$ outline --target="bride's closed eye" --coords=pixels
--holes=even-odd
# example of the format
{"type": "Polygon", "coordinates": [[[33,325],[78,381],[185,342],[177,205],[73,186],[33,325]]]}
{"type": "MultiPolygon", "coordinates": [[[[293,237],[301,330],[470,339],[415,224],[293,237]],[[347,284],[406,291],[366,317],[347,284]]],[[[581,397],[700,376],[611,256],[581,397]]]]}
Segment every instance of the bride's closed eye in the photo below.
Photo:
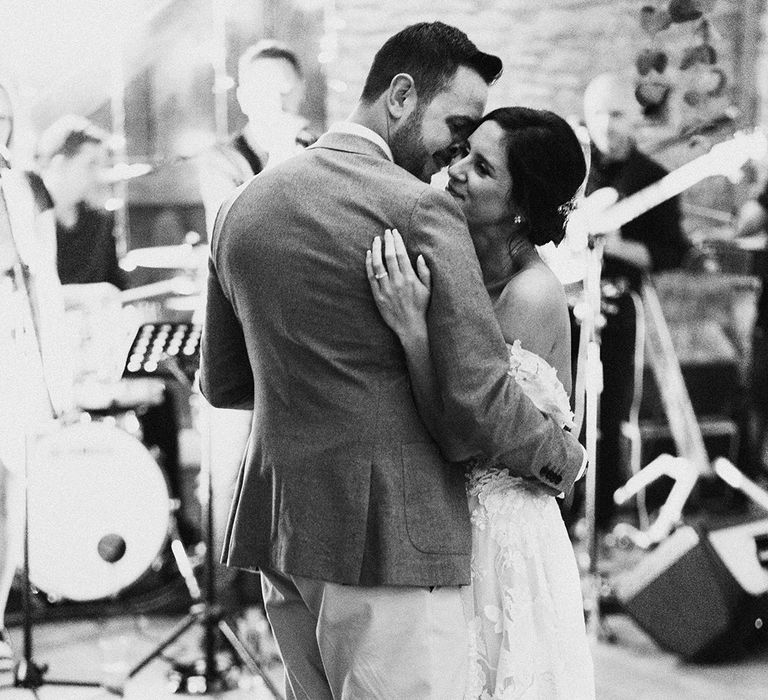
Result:
{"type": "Polygon", "coordinates": [[[484,178],[494,176],[496,172],[494,168],[483,156],[477,154],[473,160],[473,167],[480,177],[484,178]]]}

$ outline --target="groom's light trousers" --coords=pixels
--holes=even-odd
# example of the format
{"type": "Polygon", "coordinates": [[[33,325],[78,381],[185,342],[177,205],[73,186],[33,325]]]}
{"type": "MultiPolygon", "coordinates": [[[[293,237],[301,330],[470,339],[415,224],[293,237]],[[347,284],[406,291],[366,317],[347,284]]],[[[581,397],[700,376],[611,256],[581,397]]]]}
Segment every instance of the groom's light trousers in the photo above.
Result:
{"type": "Polygon", "coordinates": [[[342,585],[262,570],[262,587],[266,611],[285,665],[287,700],[401,700],[460,700],[463,696],[467,666],[467,625],[464,620],[459,587],[362,587],[342,585]]]}

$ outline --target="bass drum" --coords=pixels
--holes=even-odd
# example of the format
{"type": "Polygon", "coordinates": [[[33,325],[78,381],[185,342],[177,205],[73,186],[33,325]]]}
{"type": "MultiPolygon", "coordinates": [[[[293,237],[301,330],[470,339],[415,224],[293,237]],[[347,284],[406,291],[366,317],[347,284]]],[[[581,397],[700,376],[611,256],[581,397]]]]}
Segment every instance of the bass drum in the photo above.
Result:
{"type": "Polygon", "coordinates": [[[171,507],[167,484],[160,468],[142,443],[124,431],[106,423],[92,422],[61,427],[31,442],[29,466],[29,570],[31,583],[54,599],[63,598],[75,601],[92,601],[113,596],[140,578],[160,555],[169,536],[171,507]]]}

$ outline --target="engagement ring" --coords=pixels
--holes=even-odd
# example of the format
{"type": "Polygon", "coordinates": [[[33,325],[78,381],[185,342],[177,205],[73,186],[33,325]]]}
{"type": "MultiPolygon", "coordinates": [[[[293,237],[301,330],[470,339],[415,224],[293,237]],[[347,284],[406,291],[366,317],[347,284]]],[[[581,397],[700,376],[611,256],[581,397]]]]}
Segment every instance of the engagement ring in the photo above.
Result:
{"type": "Polygon", "coordinates": [[[388,272],[384,272],[380,274],[376,274],[375,277],[378,280],[383,279],[383,278],[388,276],[388,272]]]}

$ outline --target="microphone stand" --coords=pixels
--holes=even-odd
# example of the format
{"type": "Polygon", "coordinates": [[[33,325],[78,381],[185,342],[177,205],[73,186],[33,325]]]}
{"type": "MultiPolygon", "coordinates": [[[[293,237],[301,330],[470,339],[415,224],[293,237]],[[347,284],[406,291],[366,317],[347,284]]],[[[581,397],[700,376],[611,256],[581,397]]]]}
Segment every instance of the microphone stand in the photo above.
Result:
{"type": "MultiPolygon", "coordinates": [[[[587,457],[589,466],[585,480],[585,512],[587,555],[588,563],[584,605],[587,618],[587,632],[592,639],[606,638],[610,640],[613,636],[604,629],[601,613],[601,582],[598,570],[599,547],[596,517],[598,463],[597,444],[600,396],[603,389],[603,373],[600,355],[601,306],[602,302],[601,283],[602,265],[605,242],[605,235],[587,234],[587,262],[584,275],[584,302],[580,319],[581,329],[580,351],[585,347],[585,353],[580,352],[578,361],[577,376],[584,371],[584,412],[577,410],[577,434],[581,432],[581,423],[584,422],[587,457]]],[[[578,396],[577,403],[582,399],[578,396]]]]}

